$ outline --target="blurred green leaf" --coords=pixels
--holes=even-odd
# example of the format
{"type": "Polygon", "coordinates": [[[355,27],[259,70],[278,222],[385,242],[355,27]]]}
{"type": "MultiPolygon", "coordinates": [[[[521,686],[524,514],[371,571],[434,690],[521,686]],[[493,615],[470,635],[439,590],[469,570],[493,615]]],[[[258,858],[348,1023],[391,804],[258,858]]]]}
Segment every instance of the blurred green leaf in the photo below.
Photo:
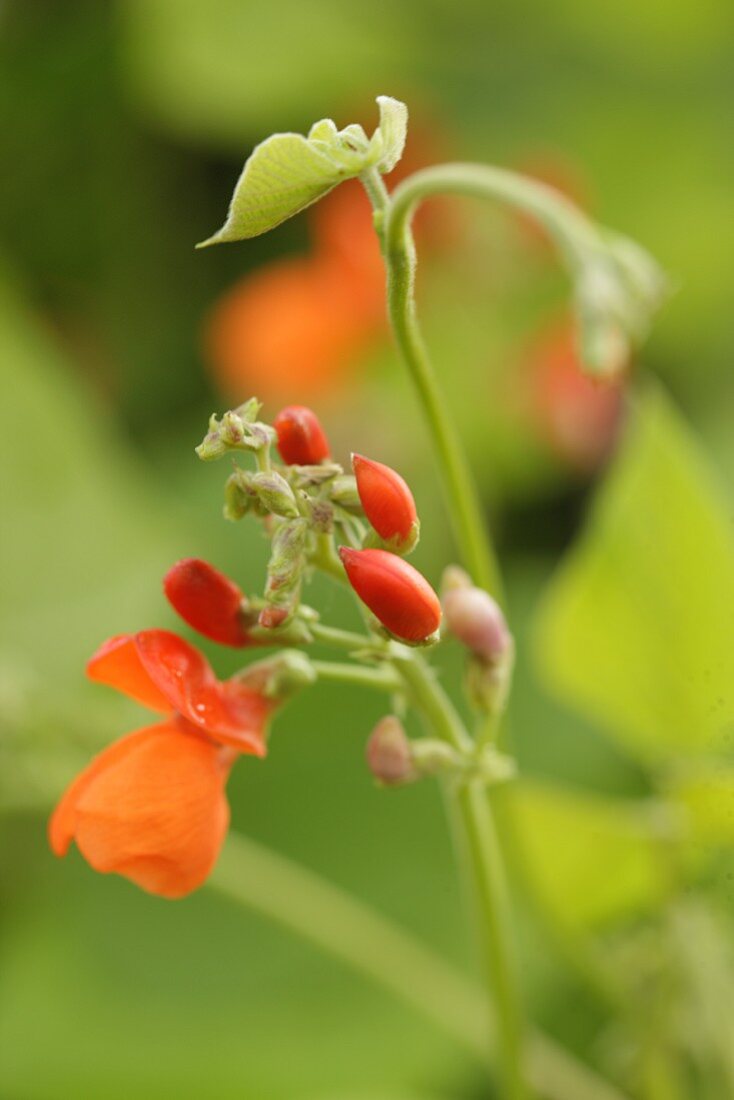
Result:
{"type": "Polygon", "coordinates": [[[5,586],[0,631],[0,649],[12,654],[14,666],[25,666],[26,674],[47,686],[52,680],[82,684],[83,661],[106,635],[149,624],[166,611],[158,580],[173,556],[181,553],[184,542],[169,514],[171,508],[158,501],[120,442],[105,411],[95,406],[76,379],[75,370],[27,308],[7,272],[0,269],[0,378],[5,396],[0,413],[0,463],[8,475],[1,480],[0,504],[5,530],[0,546],[0,576],[18,580],[5,586]]]}
{"type": "Polygon", "coordinates": [[[346,104],[362,104],[375,87],[390,87],[390,80],[403,79],[421,40],[416,35],[416,18],[420,13],[413,4],[392,6],[382,14],[337,0],[316,0],[306,6],[297,0],[283,0],[277,5],[246,5],[237,0],[211,0],[203,6],[199,0],[123,0],[120,6],[124,75],[137,100],[166,125],[181,133],[232,148],[241,148],[248,137],[291,125],[306,125],[309,119],[346,104]]]}
{"type": "Polygon", "coordinates": [[[539,896],[558,918],[567,923],[597,925],[653,906],[659,902],[664,884],[658,861],[659,852],[654,814],[645,804],[612,799],[530,781],[518,783],[511,797],[510,807],[519,842],[539,896]]]}
{"type": "Polygon", "coordinates": [[[694,842],[729,847],[734,843],[734,764],[729,761],[707,762],[693,768],[689,765],[667,785],[667,795],[685,809],[691,838],[694,842]]]}
{"type": "Polygon", "coordinates": [[[537,634],[539,660],[553,690],[646,760],[672,752],[691,753],[720,744],[734,720],[734,552],[731,510],[696,443],[663,392],[650,387],[634,409],[625,440],[592,508],[585,530],[551,585],[540,613],[537,634]]]}

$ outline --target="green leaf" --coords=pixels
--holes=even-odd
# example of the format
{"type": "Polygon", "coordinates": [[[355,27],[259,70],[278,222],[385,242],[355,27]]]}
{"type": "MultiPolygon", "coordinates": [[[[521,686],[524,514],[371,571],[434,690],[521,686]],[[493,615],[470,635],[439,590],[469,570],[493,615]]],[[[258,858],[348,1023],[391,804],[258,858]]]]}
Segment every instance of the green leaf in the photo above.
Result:
{"type": "Polygon", "coordinates": [[[380,108],[380,124],[369,142],[360,125],[352,124],[338,132],[332,119],[323,119],[313,125],[307,137],[296,133],[275,134],[256,146],[246,163],[234,191],[226,221],[220,230],[197,247],[252,238],[275,227],[320,199],[339,183],[373,167],[384,173],[392,170],[402,154],[407,130],[407,109],[403,103],[382,95],[378,100],[380,108]]]}
{"type": "Polygon", "coordinates": [[[623,445],[598,495],[584,531],[550,587],[539,617],[536,634],[541,668],[558,696],[596,721],[643,760],[655,760],[671,752],[696,753],[723,742],[734,720],[734,547],[730,507],[689,430],[661,390],[649,388],[633,413],[623,445]]]}
{"type": "Polygon", "coordinates": [[[667,793],[670,799],[685,809],[686,823],[692,840],[701,844],[730,847],[734,842],[734,765],[729,761],[707,761],[693,768],[688,765],[684,772],[670,780],[667,786],[667,793]]]}
{"type": "Polygon", "coordinates": [[[579,925],[599,925],[656,905],[664,889],[653,806],[587,794],[524,780],[508,796],[517,838],[533,882],[544,902],[562,921],[579,925]]]}
{"type": "Polygon", "coordinates": [[[275,134],[257,146],[246,163],[234,191],[226,221],[220,230],[197,247],[251,238],[270,230],[324,196],[343,178],[347,178],[346,170],[337,166],[309,139],[297,134],[275,134]]]}

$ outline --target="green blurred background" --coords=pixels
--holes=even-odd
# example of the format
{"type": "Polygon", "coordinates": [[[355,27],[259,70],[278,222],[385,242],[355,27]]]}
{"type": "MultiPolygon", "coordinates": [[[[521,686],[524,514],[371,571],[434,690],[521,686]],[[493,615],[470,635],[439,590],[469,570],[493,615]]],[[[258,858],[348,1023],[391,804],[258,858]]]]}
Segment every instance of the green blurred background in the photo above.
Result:
{"type": "MultiPolygon", "coordinates": [[[[0,132],[5,159],[0,181],[0,370],[3,374],[0,689],[3,894],[0,995],[0,1096],[9,1100],[73,1097],[221,1097],[386,1100],[489,1096],[482,1071],[439,1032],[328,958],[206,891],[175,905],[145,896],[124,881],[94,875],[75,854],[59,863],[46,850],[44,814],[69,777],[93,749],[140,722],[139,710],[83,680],[84,659],[110,634],[152,626],[177,628],[159,587],[164,570],[179,556],[204,556],[257,591],[268,547],[253,527],[221,520],[222,470],[198,463],[193,453],[211,412],[258,391],[271,417],[287,396],[245,363],[237,394],[211,351],[212,312],[242,278],[255,279],[285,257],[310,257],[322,228],[308,214],[253,242],[195,253],[192,245],[219,226],[243,159],[272,130],[303,130],[322,116],[374,125],[373,97],[383,92],[406,100],[414,123],[408,149],[417,163],[436,155],[522,167],[562,186],[600,220],[638,239],[662,262],[675,286],[638,367],[663,381],[730,486],[734,477],[734,375],[732,371],[734,11],[724,0],[646,0],[613,4],[408,0],[360,5],[321,0],[264,5],[236,0],[6,0],[0,6],[0,132]]],[[[628,799],[648,793],[648,772],[594,722],[552,699],[525,646],[546,581],[577,532],[615,439],[592,453],[557,432],[558,392],[542,387],[534,363],[549,326],[562,325],[568,288],[542,239],[500,211],[462,203],[436,210],[418,285],[429,341],[479,474],[507,570],[509,604],[520,651],[513,729],[522,768],[531,776],[628,799]]],[[[464,968],[471,961],[438,793],[428,784],[393,794],[375,789],[363,764],[363,741],[381,712],[379,699],[327,686],[298,698],[278,722],[267,762],[242,761],[230,783],[234,826],[333,878],[404,923],[464,968]]],[[[435,489],[435,469],[416,407],[381,322],[373,321],[341,351],[327,383],[299,375],[297,397],[319,407],[339,458],[354,449],[397,464],[415,488],[425,532],[415,561],[435,582],[452,552],[435,489]]],[[[535,1017],[588,1059],[615,1066],[606,1014],[567,971],[553,938],[525,905],[518,920],[524,975],[535,1017]]],[[[696,881],[729,937],[731,871],[724,853],[696,881]]],[[[316,583],[308,600],[345,625],[352,621],[349,602],[316,583]]],[[[236,667],[237,655],[207,650],[223,675],[236,667]]],[[[445,675],[454,683],[458,654],[448,652],[445,675]]],[[[593,416],[582,395],[578,416],[593,416]]]]}

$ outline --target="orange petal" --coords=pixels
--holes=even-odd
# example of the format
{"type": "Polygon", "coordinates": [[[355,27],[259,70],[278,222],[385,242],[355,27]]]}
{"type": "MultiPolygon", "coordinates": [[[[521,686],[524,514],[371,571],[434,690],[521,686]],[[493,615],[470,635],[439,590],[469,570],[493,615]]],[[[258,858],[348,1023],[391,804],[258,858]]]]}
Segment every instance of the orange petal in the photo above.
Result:
{"type": "Polygon", "coordinates": [[[224,791],[228,770],[221,748],[194,732],[185,732],[175,724],[163,723],[123,738],[94,761],[64,796],[56,814],[65,816],[64,825],[91,866],[102,873],[119,873],[149,892],[170,898],[182,897],[203,883],[215,862],[228,828],[229,810],[224,791]]]}
{"type": "Polygon", "coordinates": [[[250,688],[243,687],[238,684],[220,684],[203,655],[185,640],[167,631],[149,630],[136,634],[135,639],[142,664],[153,682],[176,712],[217,740],[237,747],[240,752],[265,756],[265,726],[272,704],[250,688]]]}
{"type": "Polygon", "coordinates": [[[86,671],[90,679],[113,687],[151,709],[164,714],[171,713],[172,707],[166,695],[153,683],[140,658],[134,635],[126,634],[112,637],[102,644],[87,664],[86,671]]]}
{"type": "Polygon", "coordinates": [[[48,835],[51,848],[55,855],[60,857],[65,855],[74,836],[77,803],[92,780],[104,769],[112,767],[132,749],[136,744],[145,740],[157,732],[161,727],[157,725],[141,729],[113,743],[93,758],[89,765],[75,778],[67,788],[49,819],[48,835]]]}

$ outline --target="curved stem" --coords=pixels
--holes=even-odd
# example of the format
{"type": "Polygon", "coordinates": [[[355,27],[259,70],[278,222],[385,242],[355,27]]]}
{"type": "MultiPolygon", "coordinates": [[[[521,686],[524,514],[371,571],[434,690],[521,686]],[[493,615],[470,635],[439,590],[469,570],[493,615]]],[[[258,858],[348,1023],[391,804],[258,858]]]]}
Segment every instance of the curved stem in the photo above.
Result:
{"type": "Polygon", "coordinates": [[[392,669],[386,667],[378,668],[373,668],[357,664],[351,664],[313,660],[311,663],[320,680],[370,687],[383,692],[394,693],[402,687],[401,681],[392,669]]]}
{"type": "Polygon", "coordinates": [[[487,536],[481,503],[472,472],[458,433],[444,406],[444,400],[422,339],[415,312],[414,285],[416,259],[414,243],[408,216],[395,222],[393,200],[364,175],[362,179],[375,209],[376,227],[382,238],[387,274],[388,311],[397,344],[416,387],[436,450],[456,537],[466,566],[477,584],[501,596],[500,572],[492,545],[487,536]]]}
{"type": "Polygon", "coordinates": [[[394,643],[389,652],[395,666],[408,688],[413,702],[426,721],[432,733],[464,753],[470,754],[474,745],[466,732],[462,722],[451,701],[437,680],[434,672],[416,652],[394,643]]]}
{"type": "Polygon", "coordinates": [[[565,260],[573,270],[581,267],[590,254],[604,249],[603,240],[593,223],[572,203],[554,188],[511,171],[491,166],[466,163],[452,163],[417,171],[396,188],[390,198],[390,214],[385,230],[386,247],[389,251],[398,247],[418,203],[425,198],[440,194],[451,194],[499,200],[517,208],[537,219],[552,237],[565,260]]]}

